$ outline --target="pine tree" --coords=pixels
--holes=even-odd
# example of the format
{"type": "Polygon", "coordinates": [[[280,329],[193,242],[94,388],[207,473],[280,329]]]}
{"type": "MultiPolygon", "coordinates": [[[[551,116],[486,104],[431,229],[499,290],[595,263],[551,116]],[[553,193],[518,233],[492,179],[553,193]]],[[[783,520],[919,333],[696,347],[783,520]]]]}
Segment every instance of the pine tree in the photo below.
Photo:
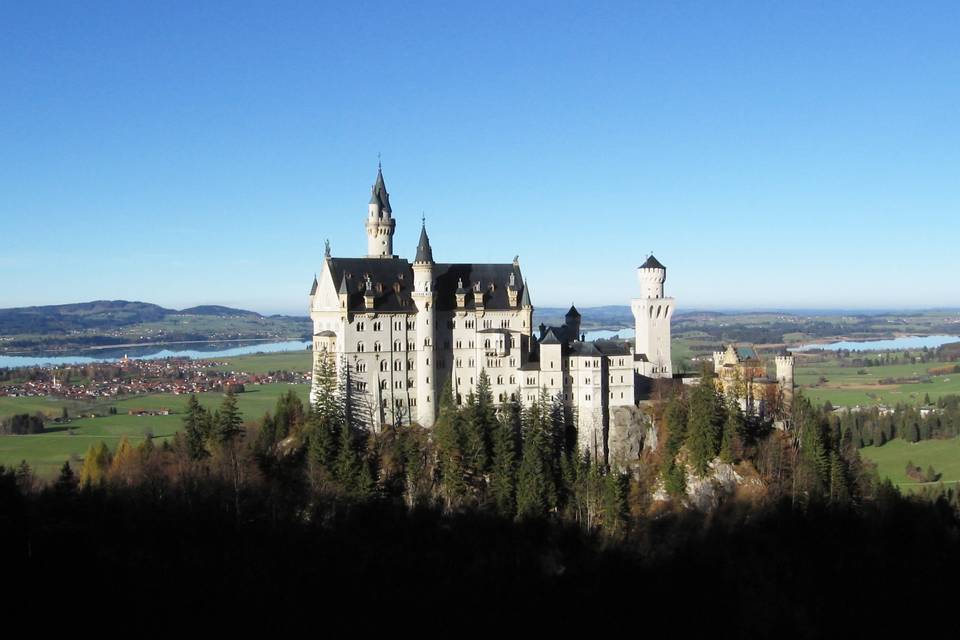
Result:
{"type": "Polygon", "coordinates": [[[491,493],[496,511],[506,517],[512,517],[516,512],[516,490],[517,456],[515,427],[508,415],[503,421],[499,421],[493,435],[493,457],[491,475],[491,493]]]}
{"type": "Polygon", "coordinates": [[[446,509],[450,510],[458,507],[464,498],[466,491],[462,458],[462,436],[459,430],[460,422],[449,382],[441,393],[438,414],[433,430],[437,451],[437,464],[440,477],[440,490],[446,509]]]}
{"type": "Polygon", "coordinates": [[[691,393],[686,444],[691,456],[691,463],[696,473],[701,477],[705,475],[709,464],[719,453],[724,418],[722,403],[711,378],[704,378],[698,386],[691,393]]]}
{"type": "Polygon", "coordinates": [[[232,390],[226,393],[217,413],[216,432],[217,443],[222,446],[232,445],[243,434],[242,423],[242,415],[238,408],[236,396],[232,390]]]}
{"type": "Polygon", "coordinates": [[[556,506],[557,498],[557,489],[553,464],[553,455],[551,438],[552,420],[550,413],[550,399],[545,388],[539,398],[526,411],[524,420],[522,458],[519,466],[517,480],[517,505],[518,517],[522,519],[544,517],[548,511],[556,506]]]}
{"type": "Polygon", "coordinates": [[[830,455],[830,500],[835,503],[844,504],[849,501],[849,485],[847,479],[845,466],[841,457],[835,450],[830,455]]]}
{"type": "Polygon", "coordinates": [[[183,419],[184,429],[188,453],[191,459],[198,460],[208,456],[207,444],[210,434],[211,418],[209,413],[199,402],[195,394],[191,394],[187,408],[187,412],[183,419]]]}
{"type": "Polygon", "coordinates": [[[629,477],[613,469],[609,469],[603,479],[602,495],[603,515],[603,521],[604,527],[609,534],[616,535],[622,532],[626,525],[628,517],[628,509],[627,498],[629,477]]]}
{"type": "Polygon", "coordinates": [[[732,463],[738,459],[740,455],[742,446],[740,436],[744,429],[744,418],[738,402],[731,402],[727,409],[727,417],[724,423],[721,443],[719,455],[721,460],[726,463],[732,463]]]}
{"type": "Polygon", "coordinates": [[[123,436],[114,452],[110,466],[110,474],[112,478],[124,481],[129,483],[132,479],[132,475],[139,460],[139,456],[130,443],[127,437],[123,436]]]}
{"type": "Polygon", "coordinates": [[[56,493],[63,495],[67,495],[75,493],[79,485],[78,480],[69,463],[69,461],[65,461],[61,468],[57,479],[54,484],[54,489],[56,493]]]}

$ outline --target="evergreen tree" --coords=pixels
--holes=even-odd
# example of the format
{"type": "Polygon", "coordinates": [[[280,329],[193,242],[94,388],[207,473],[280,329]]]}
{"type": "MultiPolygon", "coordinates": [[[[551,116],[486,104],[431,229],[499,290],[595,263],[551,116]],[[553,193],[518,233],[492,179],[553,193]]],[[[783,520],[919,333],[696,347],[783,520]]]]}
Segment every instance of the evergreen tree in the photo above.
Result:
{"type": "Polygon", "coordinates": [[[459,506],[466,493],[464,474],[462,446],[462,436],[459,431],[460,423],[457,409],[454,403],[451,387],[448,382],[441,393],[438,414],[433,430],[437,451],[437,465],[440,478],[440,490],[446,509],[450,510],[459,506]]]}
{"type": "Polygon", "coordinates": [[[602,498],[603,510],[603,521],[604,527],[609,534],[615,535],[623,532],[629,516],[627,500],[629,476],[610,468],[604,477],[602,498]]]}
{"type": "Polygon", "coordinates": [[[222,446],[232,445],[243,434],[242,423],[242,415],[238,408],[236,396],[231,389],[225,395],[217,414],[216,431],[217,442],[222,446]]]}
{"type": "Polygon", "coordinates": [[[538,400],[531,405],[526,412],[524,423],[522,457],[518,470],[517,483],[517,502],[518,518],[533,518],[545,516],[549,510],[556,506],[557,494],[553,464],[552,442],[550,438],[552,427],[552,420],[550,412],[550,398],[545,387],[538,400]]]}
{"type": "Polygon", "coordinates": [[[493,439],[493,455],[491,475],[491,493],[496,511],[504,516],[513,516],[516,512],[516,488],[517,456],[515,428],[509,413],[504,420],[500,421],[495,429],[493,439]]]}
{"type": "Polygon", "coordinates": [[[723,427],[721,443],[719,454],[721,461],[728,463],[733,463],[740,457],[742,448],[741,434],[744,430],[744,417],[738,402],[730,402],[726,412],[727,416],[723,427]]]}
{"type": "Polygon", "coordinates": [[[836,503],[843,504],[849,501],[849,485],[847,479],[845,466],[841,457],[835,450],[830,455],[830,501],[836,503]]]}
{"type": "Polygon", "coordinates": [[[183,419],[184,429],[188,453],[191,459],[198,460],[208,456],[207,443],[211,429],[211,418],[209,413],[199,402],[195,394],[191,394],[187,407],[187,412],[183,419]]]}
{"type": "Polygon", "coordinates": [[[722,402],[711,377],[705,377],[691,393],[686,444],[694,470],[701,478],[705,475],[709,464],[719,453],[724,415],[722,402]]]}
{"type": "Polygon", "coordinates": [[[69,463],[69,461],[65,461],[61,468],[57,479],[54,484],[54,491],[59,494],[64,495],[72,494],[76,492],[79,485],[78,480],[69,463]]]}

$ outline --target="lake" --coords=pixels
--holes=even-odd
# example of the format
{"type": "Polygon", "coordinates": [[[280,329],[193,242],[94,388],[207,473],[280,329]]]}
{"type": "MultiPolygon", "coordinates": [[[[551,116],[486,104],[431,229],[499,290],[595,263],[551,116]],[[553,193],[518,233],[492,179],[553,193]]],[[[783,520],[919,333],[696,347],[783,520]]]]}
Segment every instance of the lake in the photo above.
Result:
{"type": "Polygon", "coordinates": [[[142,345],[127,348],[86,350],[73,355],[40,354],[24,356],[14,356],[0,355],[0,368],[40,366],[54,366],[116,361],[126,355],[132,359],[154,359],[173,358],[214,359],[261,353],[272,353],[305,350],[311,346],[311,342],[295,341],[269,343],[255,342],[234,343],[212,342],[193,345],[189,348],[179,349],[174,345],[142,345]],[[93,355],[81,355],[88,352],[93,355]]]}
{"type": "Polygon", "coordinates": [[[842,350],[861,351],[892,350],[934,348],[947,344],[960,341],[960,336],[942,335],[932,336],[902,336],[897,338],[865,341],[841,341],[829,343],[812,343],[790,348],[790,351],[805,351],[815,349],[820,349],[833,351],[842,350]]]}

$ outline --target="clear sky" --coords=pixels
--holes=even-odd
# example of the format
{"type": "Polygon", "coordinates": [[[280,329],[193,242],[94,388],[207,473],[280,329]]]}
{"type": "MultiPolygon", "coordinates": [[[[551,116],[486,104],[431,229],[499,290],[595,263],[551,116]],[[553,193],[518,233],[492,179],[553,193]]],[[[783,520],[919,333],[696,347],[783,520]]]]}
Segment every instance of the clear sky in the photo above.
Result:
{"type": "Polygon", "coordinates": [[[339,2],[29,2],[0,3],[0,307],[107,299],[142,300],[180,308],[200,303],[233,305],[265,312],[305,313],[308,289],[329,237],[335,256],[365,254],[364,216],[379,152],[397,223],[395,252],[412,259],[423,211],[437,261],[509,261],[518,253],[537,306],[624,304],[638,292],[634,270],[651,250],[668,268],[667,289],[681,308],[960,306],[960,2],[927,2],[596,2],[339,2]]]}

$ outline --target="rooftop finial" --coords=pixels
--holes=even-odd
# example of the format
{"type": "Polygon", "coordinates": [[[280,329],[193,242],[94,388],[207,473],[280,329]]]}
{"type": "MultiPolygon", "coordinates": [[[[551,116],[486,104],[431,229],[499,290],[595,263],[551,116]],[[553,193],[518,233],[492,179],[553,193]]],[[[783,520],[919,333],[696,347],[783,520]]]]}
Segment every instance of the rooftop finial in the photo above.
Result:
{"type": "Polygon", "coordinates": [[[381,154],[379,151],[378,154],[378,171],[382,171],[381,154]]]}
{"type": "Polygon", "coordinates": [[[325,239],[325,257],[327,258],[331,257],[331,250],[330,243],[329,239],[325,239]]]}

